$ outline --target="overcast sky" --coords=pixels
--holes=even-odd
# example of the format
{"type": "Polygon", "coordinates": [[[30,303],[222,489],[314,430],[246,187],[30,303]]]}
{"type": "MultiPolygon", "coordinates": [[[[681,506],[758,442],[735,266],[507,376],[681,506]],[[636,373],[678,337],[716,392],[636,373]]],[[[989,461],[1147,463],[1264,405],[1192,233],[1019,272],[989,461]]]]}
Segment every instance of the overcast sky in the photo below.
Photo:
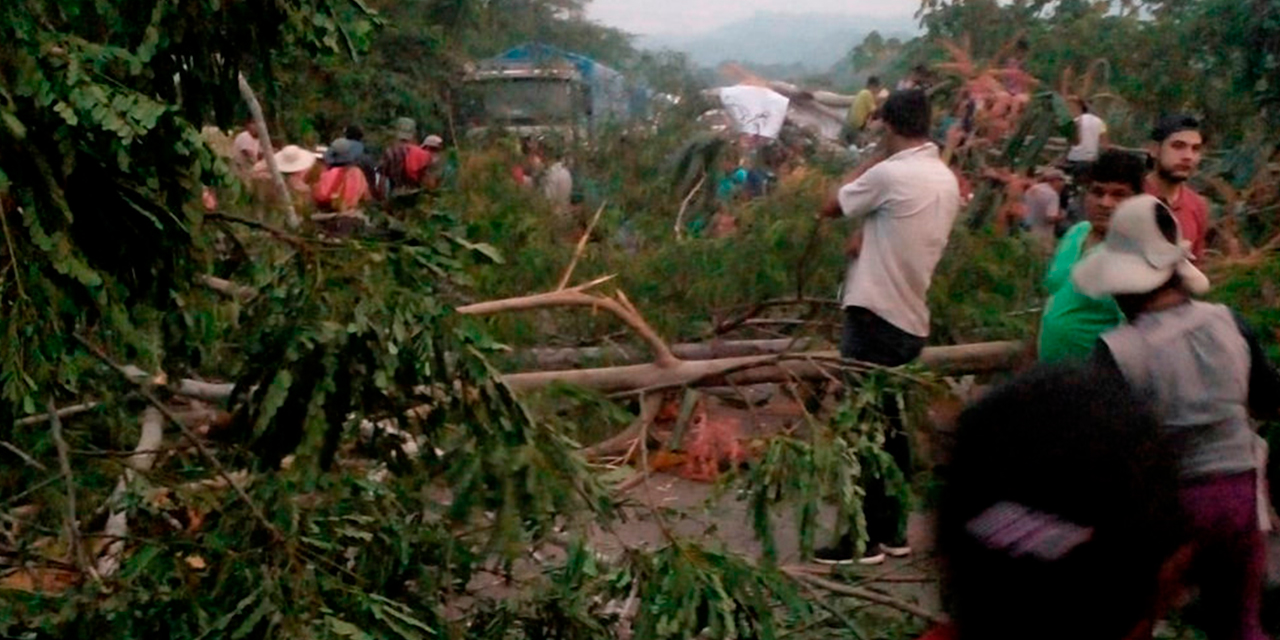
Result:
{"type": "Polygon", "coordinates": [[[857,16],[880,17],[910,16],[920,5],[920,0],[591,0],[587,12],[590,19],[634,33],[643,35],[664,34],[694,35],[750,16],[758,12],[845,14],[857,16]]]}

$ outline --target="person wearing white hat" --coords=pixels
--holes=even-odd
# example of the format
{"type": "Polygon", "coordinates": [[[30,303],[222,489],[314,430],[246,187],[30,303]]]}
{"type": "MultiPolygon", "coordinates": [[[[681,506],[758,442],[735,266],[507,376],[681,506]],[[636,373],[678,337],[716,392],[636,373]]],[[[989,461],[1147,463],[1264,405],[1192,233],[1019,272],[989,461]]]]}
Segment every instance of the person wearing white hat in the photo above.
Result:
{"type": "MultiPolygon", "coordinates": [[[[316,153],[295,145],[288,145],[273,154],[275,164],[285,181],[295,208],[305,210],[311,207],[311,193],[312,169],[316,164],[318,157],[316,153]]],[[[279,194],[274,185],[267,162],[264,158],[253,165],[251,176],[255,198],[260,204],[279,203],[279,194]]]]}
{"type": "Polygon", "coordinates": [[[429,155],[422,180],[424,188],[429,192],[435,192],[442,184],[445,167],[444,140],[438,135],[432,134],[423,139],[421,146],[429,155]]]}
{"type": "Polygon", "coordinates": [[[1076,286],[1088,296],[1113,295],[1128,322],[1102,335],[1094,353],[1100,384],[1125,384],[1151,404],[1166,435],[1181,446],[1179,490],[1196,548],[1189,576],[1200,588],[1204,614],[1201,624],[1209,639],[1264,640],[1259,614],[1266,571],[1266,547],[1260,510],[1263,491],[1259,461],[1260,442],[1249,416],[1280,417],[1280,377],[1267,361],[1250,328],[1226,306],[1193,300],[1210,289],[1209,279],[1191,263],[1192,253],[1169,207],[1151,195],[1142,195],[1127,200],[1114,211],[1104,243],[1077,264],[1071,276],[1076,286]]]}

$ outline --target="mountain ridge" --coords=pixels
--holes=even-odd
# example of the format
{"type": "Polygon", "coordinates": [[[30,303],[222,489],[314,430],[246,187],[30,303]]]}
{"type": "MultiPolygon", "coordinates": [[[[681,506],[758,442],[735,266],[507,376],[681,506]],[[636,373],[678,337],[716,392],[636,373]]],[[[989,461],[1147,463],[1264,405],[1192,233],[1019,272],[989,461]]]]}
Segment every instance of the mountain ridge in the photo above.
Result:
{"type": "Polygon", "coordinates": [[[706,67],[713,67],[728,61],[773,65],[798,65],[815,72],[826,70],[844,57],[872,31],[878,31],[885,37],[911,38],[919,31],[914,19],[909,16],[893,17],[864,17],[840,14],[816,13],[789,13],[761,11],[743,19],[704,33],[686,36],[675,34],[644,35],[637,38],[637,46],[649,49],[669,49],[686,53],[695,64],[706,67]]]}

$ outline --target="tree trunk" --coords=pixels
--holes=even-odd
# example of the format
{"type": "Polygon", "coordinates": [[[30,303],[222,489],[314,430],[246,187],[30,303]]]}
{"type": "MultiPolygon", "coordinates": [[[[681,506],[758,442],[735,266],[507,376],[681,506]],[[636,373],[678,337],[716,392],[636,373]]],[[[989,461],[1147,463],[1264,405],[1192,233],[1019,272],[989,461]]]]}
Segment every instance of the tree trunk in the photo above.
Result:
{"type": "MultiPolygon", "coordinates": [[[[515,390],[528,390],[559,382],[606,392],[622,392],[696,384],[701,386],[730,384],[741,385],[786,381],[794,379],[823,379],[832,375],[816,360],[838,358],[838,351],[817,351],[775,355],[744,356],[698,361],[681,360],[673,366],[645,364],[589,369],[526,372],[505,374],[502,379],[515,390]]],[[[919,361],[932,371],[944,375],[976,374],[1012,370],[1024,351],[1021,342],[1006,341],[926,348],[919,361]]]]}

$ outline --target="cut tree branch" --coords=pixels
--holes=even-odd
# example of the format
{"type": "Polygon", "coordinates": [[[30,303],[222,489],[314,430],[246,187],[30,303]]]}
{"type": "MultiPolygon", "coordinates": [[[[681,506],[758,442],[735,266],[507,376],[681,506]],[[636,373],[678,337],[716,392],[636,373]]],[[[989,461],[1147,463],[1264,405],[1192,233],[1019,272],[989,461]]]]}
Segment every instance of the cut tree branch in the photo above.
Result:
{"type": "MultiPolygon", "coordinates": [[[[90,411],[100,406],[99,402],[89,402],[81,404],[74,405],[58,409],[56,415],[60,418],[65,418],[90,411]]],[[[14,426],[19,427],[26,426],[30,426],[51,420],[52,416],[49,414],[39,414],[20,419],[14,422],[14,426]]]]}
{"type": "Polygon", "coordinates": [[[264,513],[241,486],[232,481],[225,468],[197,436],[152,393],[145,382],[138,381],[127,368],[116,364],[104,351],[76,333],[75,339],[96,357],[136,385],[140,394],[168,420],[178,426],[184,436],[197,450],[203,459],[209,462],[218,476],[234,489],[240,499],[248,506],[255,517],[277,540],[280,536],[279,531],[266,517],[264,513]]]}
{"type": "Polygon", "coordinates": [[[97,560],[96,569],[100,576],[111,577],[120,567],[129,530],[125,499],[128,488],[138,473],[145,473],[153,468],[163,440],[164,417],[156,407],[148,407],[142,414],[139,440],[132,456],[123,459],[127,467],[108,500],[111,510],[103,531],[104,538],[110,541],[97,560]]]}
{"type": "Polygon", "coordinates": [[[257,294],[257,290],[251,287],[240,285],[228,280],[208,275],[201,275],[198,280],[206,287],[227,297],[245,302],[252,300],[257,294]]]}
{"type": "Polygon", "coordinates": [[[889,607],[915,616],[934,624],[942,624],[948,621],[944,616],[927,610],[917,605],[860,587],[855,587],[815,576],[802,571],[790,568],[785,568],[784,572],[796,580],[825,590],[835,594],[859,599],[889,607]]]}
{"type": "Polygon", "coordinates": [[[655,418],[661,408],[663,400],[661,394],[647,394],[641,400],[640,414],[633,423],[621,432],[603,441],[585,448],[582,453],[588,458],[599,458],[627,451],[632,444],[655,418]]]}
{"type": "Polygon", "coordinates": [[[293,204],[293,199],[275,161],[274,151],[265,119],[261,106],[246,78],[243,74],[239,74],[238,80],[241,94],[249,109],[259,133],[258,137],[263,155],[272,178],[286,216],[288,226],[295,229],[299,227],[301,222],[293,204]]]}
{"type": "Polygon", "coordinates": [[[681,362],[671,351],[667,345],[644,319],[621,291],[613,298],[585,293],[585,289],[600,283],[599,279],[590,283],[569,289],[513,298],[477,303],[457,308],[457,312],[464,315],[489,315],[505,312],[564,306],[585,306],[605,309],[622,320],[644,340],[654,352],[655,360],[653,365],[661,369],[668,369],[678,366],[681,362]]]}
{"type": "Polygon", "coordinates": [[[0,446],[18,456],[28,465],[43,471],[49,470],[44,465],[21,449],[6,441],[0,441],[0,446]]]}
{"type": "Polygon", "coordinates": [[[608,202],[605,202],[600,205],[582,236],[578,240],[574,253],[569,263],[556,288],[557,291],[564,290],[570,280],[578,262],[585,250],[586,245],[608,202]]]}
{"type": "Polygon", "coordinates": [[[69,537],[70,553],[77,567],[85,574],[89,574],[89,566],[82,545],[81,535],[79,530],[75,488],[75,479],[72,473],[69,460],[69,448],[63,436],[61,421],[58,416],[57,409],[52,400],[47,403],[50,418],[52,437],[57,450],[61,473],[65,480],[65,486],[67,505],[67,532],[69,537]]]}
{"type": "MultiPolygon", "coordinates": [[[[677,360],[675,366],[661,367],[653,363],[601,368],[512,373],[503,375],[504,382],[517,391],[543,387],[555,381],[609,393],[648,391],[696,384],[718,386],[731,382],[740,386],[769,382],[787,382],[794,378],[823,379],[828,375],[825,364],[819,361],[841,361],[837,351],[817,351],[778,355],[747,356],[700,361],[677,360]]],[[[925,348],[919,360],[922,365],[939,375],[951,375],[985,373],[1012,370],[1022,355],[1023,345],[1018,342],[988,342],[954,346],[925,348]]],[[[852,361],[846,361],[851,365],[862,366],[852,361]]]]}
{"type": "Polygon", "coordinates": [[[700,178],[682,201],[674,226],[674,232],[677,240],[682,240],[684,236],[684,217],[688,207],[695,195],[699,193],[703,186],[707,178],[707,174],[703,172],[700,178]]]}

